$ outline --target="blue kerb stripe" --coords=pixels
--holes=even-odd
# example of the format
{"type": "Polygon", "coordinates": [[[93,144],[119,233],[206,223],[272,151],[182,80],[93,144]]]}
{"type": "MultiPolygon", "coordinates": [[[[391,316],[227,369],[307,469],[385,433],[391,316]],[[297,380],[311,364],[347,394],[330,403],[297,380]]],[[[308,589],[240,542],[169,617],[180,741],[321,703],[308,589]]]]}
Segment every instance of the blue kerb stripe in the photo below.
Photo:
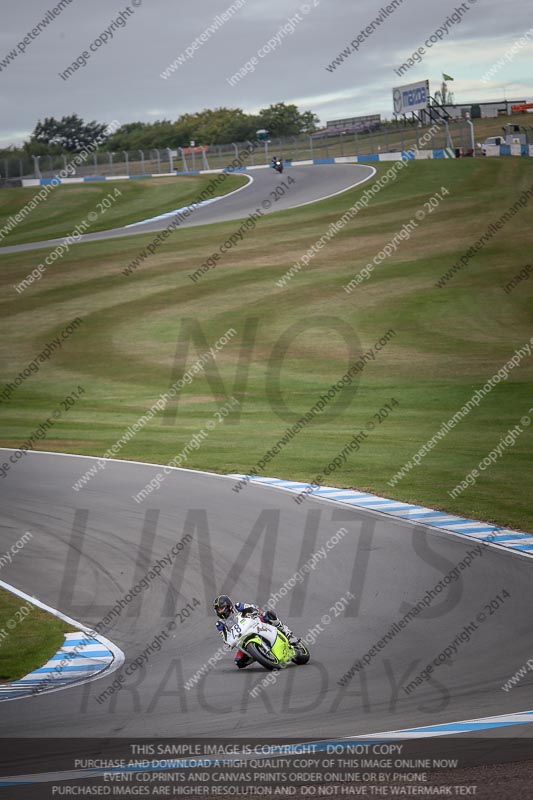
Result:
{"type": "Polygon", "coordinates": [[[353,506],[356,509],[388,514],[396,519],[418,522],[436,530],[467,537],[474,542],[486,542],[504,547],[516,553],[523,552],[525,556],[533,553],[533,545],[526,541],[532,537],[531,533],[511,530],[472,519],[458,517],[448,512],[439,511],[415,505],[354,490],[325,486],[311,489],[310,484],[287,480],[249,475],[249,481],[261,485],[272,485],[295,493],[303,489],[307,495],[353,506]],[[522,545],[521,540],[525,540],[522,545]]]}
{"type": "Polygon", "coordinates": [[[379,162],[380,160],[379,154],[369,154],[365,155],[362,155],[358,156],[358,161],[361,162],[379,162]]]}
{"type": "Polygon", "coordinates": [[[149,173],[143,173],[145,174],[141,174],[131,175],[129,177],[130,179],[145,178],[151,178],[153,174],[149,173]]]}
{"type": "MultiPolygon", "coordinates": [[[[309,486],[309,484],[307,483],[292,482],[281,486],[281,488],[295,489],[309,486]]],[[[280,484],[273,483],[268,485],[273,485],[275,486],[280,484]]]]}
{"type": "MultiPolygon", "coordinates": [[[[368,497],[358,498],[362,504],[369,505],[377,504],[381,505],[384,504],[388,504],[395,501],[390,501],[386,499],[378,498],[372,496],[368,497]]],[[[337,498],[340,500],[343,498],[337,498]]]]}
{"type": "Polygon", "coordinates": [[[313,162],[314,165],[327,164],[334,164],[335,162],[335,158],[331,158],[327,157],[329,158],[314,159],[313,162]]]}
{"type": "Polygon", "coordinates": [[[97,646],[102,649],[107,649],[102,643],[96,640],[66,640],[62,647],[61,652],[67,653],[75,650],[77,652],[83,653],[88,646],[97,646]]]}
{"type": "Polygon", "coordinates": [[[351,495],[358,495],[362,499],[370,499],[372,496],[367,493],[361,492],[357,490],[352,490],[324,487],[320,487],[318,490],[320,494],[326,496],[334,494],[351,495]]]}
{"type": "MultiPolygon", "coordinates": [[[[310,485],[308,483],[296,481],[284,481],[283,483],[279,484],[278,484],[280,488],[286,488],[290,489],[299,487],[304,486],[309,487],[310,485]]],[[[314,492],[317,489],[313,489],[314,492]]]]}
{"type": "Polygon", "coordinates": [[[414,151],[411,150],[407,151],[402,151],[401,156],[402,156],[402,160],[415,160],[415,156],[414,151]]]}
{"type": "MultiPolygon", "coordinates": [[[[14,685],[13,692],[27,696],[43,693],[48,689],[72,685],[74,678],[72,677],[64,678],[59,677],[53,680],[42,679],[38,681],[30,682],[21,685],[21,689],[18,689],[18,684],[14,685]]],[[[92,675],[87,675],[82,677],[92,677],[92,675]]],[[[80,679],[78,676],[78,682],[80,679]]]]}
{"type": "Polygon", "coordinates": [[[70,652],[62,652],[57,653],[50,658],[49,661],[58,660],[58,661],[67,659],[82,658],[105,657],[107,656],[110,657],[113,655],[109,651],[105,650],[95,650],[86,652],[82,651],[70,652]]]}
{"type": "MultiPolygon", "coordinates": [[[[349,501],[358,503],[362,503],[361,502],[363,498],[354,493],[355,494],[347,494],[340,497],[331,497],[325,496],[325,499],[330,499],[337,502],[345,502],[349,501]]],[[[362,509],[365,506],[361,506],[362,509]]]]}
{"type": "MultiPolygon", "coordinates": [[[[492,528],[488,527],[481,526],[474,528],[471,527],[457,526],[457,523],[449,522],[448,524],[454,526],[453,531],[468,534],[475,534],[483,532],[489,532],[493,530],[492,528]]],[[[510,538],[516,538],[515,536],[510,538]]]]}
{"type": "MultiPolygon", "coordinates": [[[[444,513],[446,512],[431,511],[422,511],[415,513],[408,515],[412,519],[422,518],[430,516],[434,517],[436,519],[440,518],[453,516],[453,515],[444,513]]],[[[417,508],[416,506],[412,506],[413,508],[417,508]]]]}
{"type": "MultiPolygon", "coordinates": [[[[85,665],[66,665],[61,668],[59,674],[64,672],[85,671],[90,670],[88,669],[94,670],[94,669],[98,670],[107,665],[98,664],[94,665],[89,664],[85,665]]],[[[33,671],[31,674],[52,673],[52,668],[43,667],[33,671]]]]}
{"type": "MultiPolygon", "coordinates": [[[[334,492],[341,492],[343,491],[349,494],[350,490],[345,490],[333,487],[319,487],[319,489],[320,493],[325,494],[331,493],[334,492]]],[[[368,496],[368,494],[362,492],[358,493],[362,496],[368,496]]]]}
{"type": "Polygon", "coordinates": [[[444,149],[437,149],[433,150],[433,155],[434,159],[438,159],[445,158],[446,154],[444,149]]]}
{"type": "Polygon", "coordinates": [[[357,507],[361,510],[365,510],[366,507],[369,510],[380,510],[378,509],[373,509],[368,506],[362,505],[360,501],[360,498],[356,497],[348,497],[344,498],[333,498],[340,502],[353,505],[357,507]]]}
{"type": "Polygon", "coordinates": [[[106,176],[95,176],[91,177],[84,177],[83,180],[85,182],[89,182],[104,181],[106,180],[106,176]]]}
{"type": "Polygon", "coordinates": [[[101,642],[97,639],[91,636],[79,637],[72,636],[72,638],[69,637],[72,635],[67,635],[65,640],[68,644],[66,646],[73,644],[83,644],[81,645],[96,644],[101,645],[101,642]]]}
{"type": "MultiPolygon", "coordinates": [[[[480,539],[481,540],[493,541],[495,535],[499,529],[489,527],[481,526],[477,528],[470,528],[465,532],[469,535],[472,535],[476,540],[480,539]],[[482,533],[486,533],[488,535],[481,537],[477,535],[482,533]]],[[[517,536],[513,537],[517,539],[517,536]]]]}
{"type": "Polygon", "coordinates": [[[39,184],[43,186],[48,185],[59,185],[63,182],[59,179],[53,178],[49,178],[51,179],[41,179],[39,184]]]}
{"type": "Polygon", "coordinates": [[[447,731],[454,732],[465,732],[497,728],[515,725],[525,724],[523,720],[515,721],[506,720],[501,722],[492,721],[482,722],[474,722],[452,723],[418,728],[408,729],[407,733],[428,732],[443,732],[447,731]]]}
{"type": "MultiPolygon", "coordinates": [[[[257,480],[261,480],[261,482],[268,484],[290,485],[296,482],[282,480],[273,478],[263,478],[259,479],[255,479],[257,480]]],[[[247,476],[250,477],[252,476],[247,476]]]]}
{"type": "Polygon", "coordinates": [[[404,503],[400,500],[389,500],[386,502],[390,503],[394,503],[399,508],[401,507],[405,512],[409,508],[416,508],[416,506],[412,506],[411,503],[404,503]]]}
{"type": "Polygon", "coordinates": [[[326,495],[334,493],[342,493],[348,495],[348,494],[352,495],[357,494],[362,498],[368,498],[372,496],[366,492],[362,492],[358,490],[344,489],[333,487],[319,487],[318,491],[322,494],[326,495]]]}
{"type": "Polygon", "coordinates": [[[507,535],[502,535],[491,537],[491,541],[498,543],[499,542],[510,541],[522,538],[526,539],[531,538],[524,534],[505,534],[507,535]]]}

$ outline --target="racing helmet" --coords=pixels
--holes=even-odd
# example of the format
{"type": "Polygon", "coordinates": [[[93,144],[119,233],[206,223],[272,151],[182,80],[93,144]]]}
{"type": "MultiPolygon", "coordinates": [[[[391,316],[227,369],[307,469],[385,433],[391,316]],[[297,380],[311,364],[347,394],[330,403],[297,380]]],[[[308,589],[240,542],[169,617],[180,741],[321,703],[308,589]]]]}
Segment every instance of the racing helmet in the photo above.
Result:
{"type": "Polygon", "coordinates": [[[228,596],[224,595],[219,595],[215,600],[213,604],[214,609],[217,615],[221,619],[226,620],[230,617],[234,610],[232,601],[228,596]]]}

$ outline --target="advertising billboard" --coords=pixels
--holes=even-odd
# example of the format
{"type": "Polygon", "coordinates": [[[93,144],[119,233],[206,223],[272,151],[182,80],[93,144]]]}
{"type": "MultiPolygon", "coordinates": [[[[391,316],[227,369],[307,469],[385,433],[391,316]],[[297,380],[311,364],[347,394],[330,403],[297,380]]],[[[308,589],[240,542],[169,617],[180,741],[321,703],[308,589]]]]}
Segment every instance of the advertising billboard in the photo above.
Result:
{"type": "Polygon", "coordinates": [[[393,89],[393,99],[394,113],[398,115],[404,114],[425,109],[429,106],[429,80],[426,80],[404,85],[393,89]]]}

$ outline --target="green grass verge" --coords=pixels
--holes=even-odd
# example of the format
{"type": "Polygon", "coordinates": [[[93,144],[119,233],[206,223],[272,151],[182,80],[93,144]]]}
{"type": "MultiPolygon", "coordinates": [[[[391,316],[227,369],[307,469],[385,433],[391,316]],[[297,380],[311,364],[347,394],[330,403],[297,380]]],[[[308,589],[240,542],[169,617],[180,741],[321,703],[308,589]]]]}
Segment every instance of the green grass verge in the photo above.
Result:
{"type": "MultiPolygon", "coordinates": [[[[453,500],[448,494],[532,407],[533,359],[527,358],[501,383],[393,489],[387,483],[397,471],[532,335],[532,278],[507,295],[502,288],[531,258],[531,206],[517,214],[443,290],[435,283],[533,181],[533,163],[529,158],[413,162],[390,183],[281,290],[275,283],[364,192],[364,186],[323,202],[267,217],[218,263],[217,267],[194,284],[187,277],[237,228],[238,222],[178,231],[129,278],[120,272],[149,240],[149,236],[77,246],[19,297],[12,287],[35,266],[35,256],[28,252],[0,258],[0,273],[3,284],[0,346],[3,382],[12,381],[76,315],[84,321],[57,353],[17,388],[8,403],[1,402],[2,444],[17,448],[78,384],[86,391],[35,446],[44,449],[102,456],[171,384],[177,341],[186,319],[197,319],[210,346],[232,326],[238,333],[216,358],[217,371],[231,395],[239,358],[250,358],[241,416],[216,424],[200,447],[190,453],[183,466],[221,472],[248,471],[279,438],[289,423],[272,410],[277,396],[274,375],[280,338],[296,322],[307,327],[291,344],[281,366],[278,392],[297,416],[311,408],[320,394],[345,373],[349,362],[340,326],[366,350],[391,328],[397,335],[363,371],[350,405],[341,414],[317,419],[283,448],[262,474],[311,481],[384,404],[394,397],[400,404],[325,482],[360,489],[522,529],[533,530],[530,497],[532,431],[530,427],[474,485],[453,500]],[[443,185],[451,193],[351,295],[342,287],[369,262],[443,185]],[[257,337],[242,344],[246,321],[257,319],[257,337]]],[[[117,453],[120,458],[166,463],[176,456],[213,415],[224,399],[221,391],[216,399],[204,372],[182,391],[174,424],[160,414],[117,453]]],[[[198,358],[191,344],[186,364],[198,358]]],[[[81,462],[72,477],[74,482],[85,469],[81,462]]],[[[384,174],[389,165],[379,164],[377,173],[384,174]]]]}
{"type": "Polygon", "coordinates": [[[65,622],[15,595],[0,588],[0,683],[16,680],[45,664],[60,648],[64,641],[64,633],[75,630],[65,622]]]}
{"type": "MultiPolygon", "coordinates": [[[[108,180],[81,184],[56,186],[27,216],[22,216],[20,221],[0,242],[1,247],[67,236],[91,213],[97,214],[97,219],[91,222],[85,232],[94,232],[118,227],[143,220],[182,207],[195,201],[212,181],[212,175],[205,175],[117,181],[108,180]],[[109,195],[112,205],[100,205],[109,195]]],[[[0,191],[0,229],[38,195],[44,187],[26,187],[0,191]]],[[[246,183],[244,176],[228,175],[225,181],[217,187],[216,196],[222,196],[246,183]]]]}

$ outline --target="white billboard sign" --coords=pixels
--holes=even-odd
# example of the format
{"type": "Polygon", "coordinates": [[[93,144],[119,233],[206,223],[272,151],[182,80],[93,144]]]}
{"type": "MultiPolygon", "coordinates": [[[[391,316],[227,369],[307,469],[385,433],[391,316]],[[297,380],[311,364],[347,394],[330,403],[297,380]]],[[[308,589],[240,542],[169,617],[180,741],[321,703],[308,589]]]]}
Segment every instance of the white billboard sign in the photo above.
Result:
{"type": "Polygon", "coordinates": [[[426,109],[429,105],[429,79],[415,83],[404,85],[393,89],[393,102],[395,114],[399,115],[421,110],[426,109]]]}

